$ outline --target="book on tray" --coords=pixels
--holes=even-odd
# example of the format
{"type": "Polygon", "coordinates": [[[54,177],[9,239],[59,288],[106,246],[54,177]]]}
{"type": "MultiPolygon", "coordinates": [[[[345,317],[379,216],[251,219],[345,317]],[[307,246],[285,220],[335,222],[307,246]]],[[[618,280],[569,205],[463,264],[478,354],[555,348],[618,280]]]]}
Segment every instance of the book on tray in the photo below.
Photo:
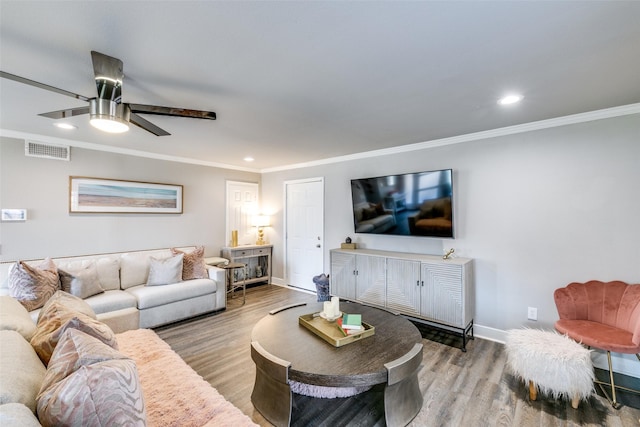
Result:
{"type": "Polygon", "coordinates": [[[341,327],[346,330],[360,331],[364,329],[362,323],[361,314],[347,314],[345,313],[341,320],[341,327]]]}

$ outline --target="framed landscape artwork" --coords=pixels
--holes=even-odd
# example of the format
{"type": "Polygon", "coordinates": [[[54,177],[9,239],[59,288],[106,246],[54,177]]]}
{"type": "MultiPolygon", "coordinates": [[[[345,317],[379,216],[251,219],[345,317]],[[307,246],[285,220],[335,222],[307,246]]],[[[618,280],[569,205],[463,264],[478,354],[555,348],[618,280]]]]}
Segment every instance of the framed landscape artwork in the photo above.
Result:
{"type": "Polygon", "coordinates": [[[141,182],[85,177],[71,176],[69,184],[69,213],[183,213],[183,186],[177,185],[141,182]]]}

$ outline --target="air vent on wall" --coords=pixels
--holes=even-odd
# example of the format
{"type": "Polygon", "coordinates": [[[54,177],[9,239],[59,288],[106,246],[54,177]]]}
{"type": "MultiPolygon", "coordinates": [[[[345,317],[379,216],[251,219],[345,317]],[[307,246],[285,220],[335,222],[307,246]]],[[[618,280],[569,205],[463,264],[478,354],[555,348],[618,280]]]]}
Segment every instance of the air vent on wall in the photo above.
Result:
{"type": "Polygon", "coordinates": [[[25,140],[25,154],[26,156],[70,161],[70,146],[59,145],[25,140]]]}

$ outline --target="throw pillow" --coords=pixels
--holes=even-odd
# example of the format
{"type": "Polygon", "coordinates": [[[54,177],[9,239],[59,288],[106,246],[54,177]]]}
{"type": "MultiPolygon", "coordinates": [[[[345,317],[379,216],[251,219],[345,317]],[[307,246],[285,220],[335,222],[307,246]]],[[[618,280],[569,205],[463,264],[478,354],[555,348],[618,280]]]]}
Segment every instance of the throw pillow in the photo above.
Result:
{"type": "Polygon", "coordinates": [[[174,248],[170,249],[174,255],[184,254],[183,261],[183,265],[182,280],[186,280],[208,278],[208,275],[206,265],[204,261],[204,246],[199,246],[189,253],[184,252],[174,248]]]}
{"type": "Polygon", "coordinates": [[[35,332],[36,327],[30,315],[22,304],[12,297],[7,295],[0,296],[0,330],[14,330],[21,334],[25,340],[29,341],[35,332]]]}
{"type": "Polygon", "coordinates": [[[99,280],[97,267],[95,262],[91,262],[85,267],[75,270],[58,270],[62,290],[75,296],[84,299],[97,294],[104,292],[99,280]]]}
{"type": "Polygon", "coordinates": [[[183,272],[183,262],[184,254],[180,253],[171,257],[160,259],[154,257],[150,257],[150,268],[146,286],[164,285],[180,282],[182,280],[183,272]]]}
{"type": "Polygon", "coordinates": [[[98,426],[115,425],[142,426],[146,425],[146,413],[140,381],[135,362],[92,337],[77,330],[68,330],[62,336],[59,344],[52,356],[50,365],[37,398],[37,412],[40,422],[44,425],[67,425],[98,426]]]}
{"type": "MultiPolygon", "coordinates": [[[[12,402],[24,404],[35,413],[36,407],[36,397],[45,376],[46,369],[28,342],[16,331],[5,330],[0,332],[0,385],[0,403],[7,403],[12,402]]],[[[0,421],[0,425],[5,425],[0,421]]]]}
{"type": "MultiPolygon", "coordinates": [[[[88,303],[81,299],[59,289],[45,304],[40,311],[36,323],[40,323],[41,319],[49,314],[52,309],[51,306],[56,303],[65,308],[69,312],[80,312],[94,319],[98,319],[95,313],[88,303]]],[[[58,305],[55,309],[60,309],[58,305]]]]}
{"type": "Polygon", "coordinates": [[[34,427],[41,427],[40,423],[31,410],[26,406],[20,403],[5,403],[0,405],[0,425],[7,426],[34,427]]]}
{"type": "Polygon", "coordinates": [[[94,337],[113,348],[118,349],[115,333],[106,325],[81,313],[76,313],[67,311],[58,303],[54,303],[51,308],[50,314],[43,317],[38,323],[36,332],[31,340],[31,344],[34,349],[44,364],[48,365],[51,357],[63,333],[69,329],[76,329],[94,337]]]}
{"type": "Polygon", "coordinates": [[[11,296],[17,299],[28,311],[32,311],[43,306],[48,299],[59,289],[59,280],[57,270],[55,265],[51,259],[47,258],[38,267],[33,267],[22,261],[20,261],[13,265],[9,273],[8,284],[11,296]]]}

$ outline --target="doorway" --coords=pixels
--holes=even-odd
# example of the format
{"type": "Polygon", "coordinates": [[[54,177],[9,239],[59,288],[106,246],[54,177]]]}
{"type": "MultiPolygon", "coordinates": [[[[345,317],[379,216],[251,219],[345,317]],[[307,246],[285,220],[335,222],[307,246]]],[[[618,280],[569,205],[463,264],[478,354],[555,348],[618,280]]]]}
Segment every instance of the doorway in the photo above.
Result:
{"type": "Polygon", "coordinates": [[[312,280],[314,276],[321,274],[324,268],[324,179],[320,177],[285,182],[285,262],[286,270],[285,281],[287,285],[316,292],[315,285],[312,280]]]}
{"type": "Polygon", "coordinates": [[[258,213],[258,183],[226,181],[226,229],[225,236],[226,242],[224,246],[228,246],[230,243],[232,230],[238,230],[238,245],[250,245],[255,243],[256,238],[255,229],[251,225],[251,218],[258,213]]]}

